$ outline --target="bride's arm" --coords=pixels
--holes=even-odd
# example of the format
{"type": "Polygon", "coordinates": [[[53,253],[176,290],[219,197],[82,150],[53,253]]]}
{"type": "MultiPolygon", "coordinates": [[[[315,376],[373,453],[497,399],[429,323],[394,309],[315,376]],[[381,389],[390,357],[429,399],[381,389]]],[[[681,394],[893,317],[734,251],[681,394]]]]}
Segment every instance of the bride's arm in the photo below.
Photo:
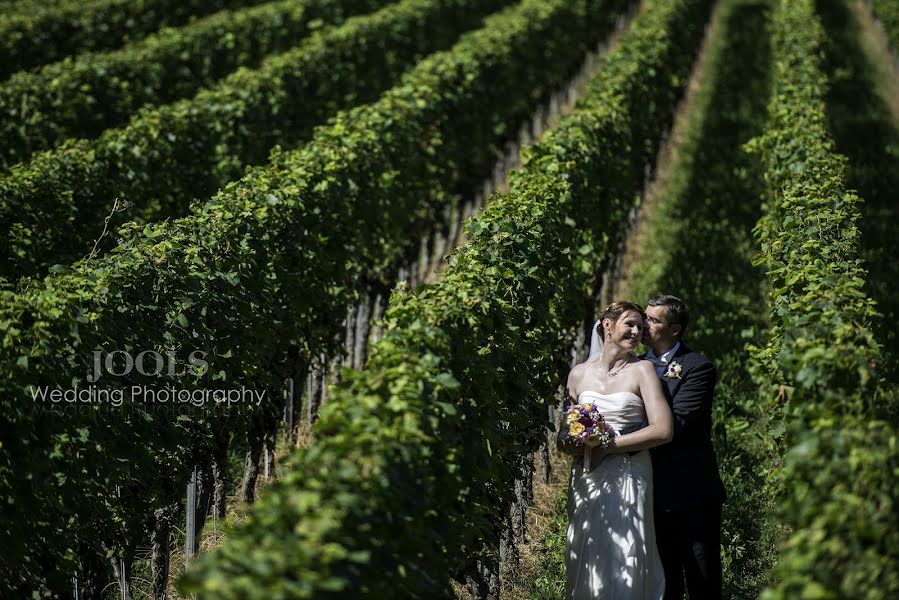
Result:
{"type": "Polygon", "coordinates": [[[646,412],[649,425],[637,431],[617,437],[613,440],[612,446],[602,449],[602,453],[634,452],[650,448],[670,442],[673,437],[673,421],[671,411],[664,397],[659,379],[652,364],[648,361],[641,361],[634,366],[638,369],[638,378],[640,390],[646,412]]]}

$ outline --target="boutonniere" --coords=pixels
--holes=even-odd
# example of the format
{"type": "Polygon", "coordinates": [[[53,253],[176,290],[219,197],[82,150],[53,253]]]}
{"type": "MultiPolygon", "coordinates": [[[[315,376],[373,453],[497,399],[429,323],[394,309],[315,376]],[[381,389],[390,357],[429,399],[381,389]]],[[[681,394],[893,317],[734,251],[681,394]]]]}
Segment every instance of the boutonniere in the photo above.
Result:
{"type": "Polygon", "coordinates": [[[668,365],[666,370],[663,375],[664,377],[669,378],[675,378],[679,379],[681,378],[680,374],[682,370],[682,365],[674,360],[668,365]]]}

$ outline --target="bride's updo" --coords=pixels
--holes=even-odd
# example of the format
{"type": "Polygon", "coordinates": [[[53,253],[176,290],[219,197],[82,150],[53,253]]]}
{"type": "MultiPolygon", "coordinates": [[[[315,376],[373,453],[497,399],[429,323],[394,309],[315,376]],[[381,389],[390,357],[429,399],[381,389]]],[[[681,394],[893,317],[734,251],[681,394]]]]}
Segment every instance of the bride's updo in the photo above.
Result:
{"type": "Polygon", "coordinates": [[[622,315],[628,312],[633,311],[639,314],[645,320],[645,315],[642,307],[634,303],[625,301],[618,301],[609,305],[600,316],[599,321],[600,323],[607,318],[615,324],[622,315]]]}

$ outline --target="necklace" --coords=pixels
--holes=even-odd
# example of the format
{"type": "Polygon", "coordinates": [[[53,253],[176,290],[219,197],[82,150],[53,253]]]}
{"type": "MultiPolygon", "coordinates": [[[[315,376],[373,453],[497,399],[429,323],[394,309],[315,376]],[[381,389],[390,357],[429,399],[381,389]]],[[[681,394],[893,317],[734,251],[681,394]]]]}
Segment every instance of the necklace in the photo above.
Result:
{"type": "Polygon", "coordinates": [[[598,361],[598,365],[601,371],[605,373],[610,378],[615,376],[620,373],[625,366],[629,364],[630,359],[634,356],[633,352],[630,352],[622,363],[617,367],[611,370],[607,369],[603,361],[605,355],[600,355],[600,360],[598,361]]]}

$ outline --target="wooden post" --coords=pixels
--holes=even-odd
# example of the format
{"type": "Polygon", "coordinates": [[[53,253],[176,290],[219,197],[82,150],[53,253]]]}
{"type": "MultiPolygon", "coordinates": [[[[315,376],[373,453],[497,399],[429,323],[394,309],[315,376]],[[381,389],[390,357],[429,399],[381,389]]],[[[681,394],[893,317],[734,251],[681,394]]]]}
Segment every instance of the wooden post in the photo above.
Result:
{"type": "MultiPolygon", "coordinates": [[[[118,575],[120,590],[120,596],[121,600],[130,600],[130,589],[124,556],[120,556],[118,561],[113,563],[118,575]]],[[[117,497],[121,500],[121,486],[117,485],[116,488],[117,497]]]]}
{"type": "Polygon", "coordinates": [[[348,305],[344,323],[344,347],[342,365],[351,369],[354,361],[353,354],[355,345],[354,341],[355,331],[355,317],[357,310],[356,305],[348,305]]]}
{"type": "Polygon", "coordinates": [[[187,486],[186,511],[186,530],[185,553],[185,564],[188,564],[194,555],[196,528],[196,497],[197,475],[197,467],[195,465],[191,473],[191,477],[187,486]]]}
{"type": "Polygon", "coordinates": [[[292,377],[287,379],[287,384],[284,391],[285,401],[285,409],[284,416],[286,431],[286,440],[289,448],[293,448],[294,442],[294,380],[292,377]]]}
{"type": "Polygon", "coordinates": [[[381,326],[379,323],[383,315],[385,301],[380,292],[375,294],[369,332],[369,337],[367,343],[369,347],[373,344],[377,343],[381,338],[381,326]]]}
{"type": "Polygon", "coordinates": [[[356,314],[355,333],[355,344],[353,354],[354,360],[351,368],[360,370],[364,367],[368,352],[368,339],[371,326],[372,298],[371,293],[367,291],[362,301],[356,314]]]}
{"type": "Polygon", "coordinates": [[[425,283],[429,264],[429,254],[428,249],[430,236],[424,236],[421,241],[419,251],[419,255],[417,263],[417,284],[420,285],[425,283]]]}
{"type": "Polygon", "coordinates": [[[218,519],[224,519],[226,512],[226,492],[228,484],[227,479],[228,475],[227,468],[228,438],[216,440],[212,463],[212,473],[214,485],[213,492],[213,523],[216,527],[218,519]]]}
{"type": "Polygon", "coordinates": [[[172,521],[177,511],[177,503],[154,510],[154,523],[151,538],[151,575],[154,600],[166,600],[170,565],[170,545],[172,521]]]}

